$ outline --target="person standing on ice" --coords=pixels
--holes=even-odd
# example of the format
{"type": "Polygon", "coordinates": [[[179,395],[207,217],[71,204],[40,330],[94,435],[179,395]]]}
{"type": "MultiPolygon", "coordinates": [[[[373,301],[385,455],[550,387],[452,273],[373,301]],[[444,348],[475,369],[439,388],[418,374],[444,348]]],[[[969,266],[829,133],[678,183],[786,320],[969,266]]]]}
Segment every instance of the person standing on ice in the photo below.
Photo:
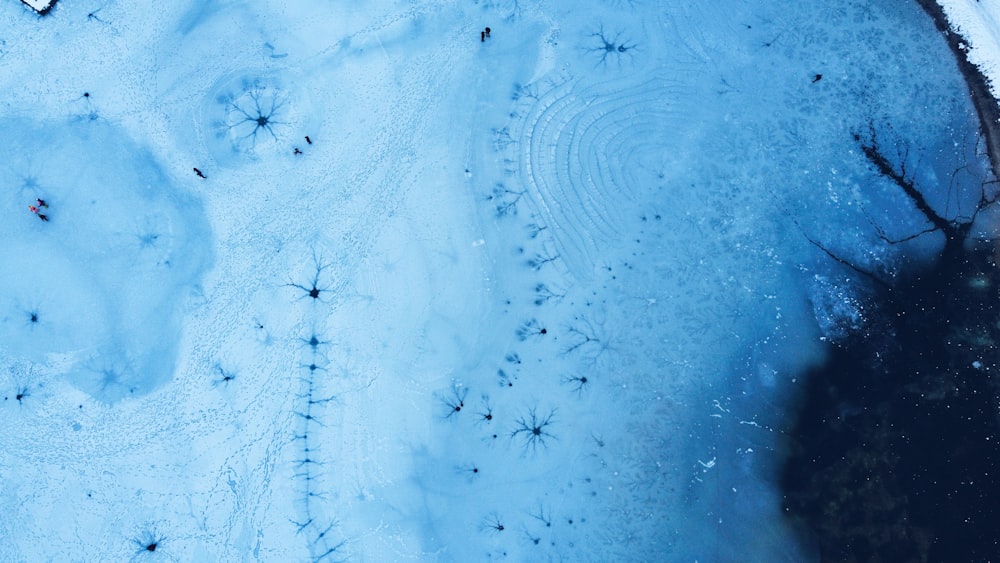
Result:
{"type": "Polygon", "coordinates": [[[36,214],[41,220],[46,222],[48,221],[48,217],[44,214],[40,213],[38,207],[37,207],[33,205],[29,205],[28,207],[31,212],[36,214]]]}

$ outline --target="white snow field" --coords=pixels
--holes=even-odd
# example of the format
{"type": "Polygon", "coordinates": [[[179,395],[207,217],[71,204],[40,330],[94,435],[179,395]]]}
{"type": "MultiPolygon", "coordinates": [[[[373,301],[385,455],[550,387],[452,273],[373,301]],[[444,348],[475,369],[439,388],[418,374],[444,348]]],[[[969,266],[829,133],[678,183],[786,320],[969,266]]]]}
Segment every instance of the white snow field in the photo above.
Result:
{"type": "Polygon", "coordinates": [[[31,8],[40,14],[46,13],[52,6],[56,0],[22,0],[23,3],[31,8]]]}
{"type": "Polygon", "coordinates": [[[868,167],[852,136],[877,121],[927,150],[912,166],[919,178],[945,177],[976,151],[975,118],[947,47],[915,3],[817,0],[743,2],[436,0],[62,1],[44,18],[14,0],[0,2],[0,386],[0,561],[807,561],[812,555],[782,518],[774,485],[786,412],[800,370],[819,358],[822,342],[863,321],[856,282],[808,238],[869,269],[893,270],[900,250],[878,238],[870,219],[898,238],[922,227],[917,213],[868,167]],[[48,202],[44,223],[27,209],[38,197],[48,202]]]}
{"type": "Polygon", "coordinates": [[[953,29],[957,30],[966,40],[969,61],[977,65],[989,81],[994,97],[1000,97],[1000,4],[993,2],[982,2],[978,0],[938,0],[938,4],[943,7],[953,29]]]}

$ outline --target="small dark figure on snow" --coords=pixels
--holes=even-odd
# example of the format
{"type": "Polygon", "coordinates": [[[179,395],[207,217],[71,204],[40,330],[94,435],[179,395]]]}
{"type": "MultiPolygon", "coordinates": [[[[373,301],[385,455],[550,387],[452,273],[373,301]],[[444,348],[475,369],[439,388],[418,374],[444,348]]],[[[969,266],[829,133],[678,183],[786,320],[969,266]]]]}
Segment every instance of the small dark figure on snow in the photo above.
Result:
{"type": "Polygon", "coordinates": [[[481,42],[484,42],[486,36],[485,31],[481,31],[481,42]]]}
{"type": "Polygon", "coordinates": [[[309,136],[305,136],[305,139],[309,145],[313,144],[313,143],[309,136]]]}
{"type": "Polygon", "coordinates": [[[297,147],[294,148],[294,153],[295,155],[299,155],[302,154],[302,151],[297,147]]]}
{"type": "Polygon", "coordinates": [[[38,215],[39,219],[45,222],[48,222],[49,220],[47,216],[47,215],[39,213],[38,215]]]}
{"type": "Polygon", "coordinates": [[[815,83],[821,80],[822,78],[822,74],[815,74],[813,78],[812,83],[815,83]]]}
{"type": "Polygon", "coordinates": [[[43,208],[48,208],[48,205],[46,201],[42,199],[38,198],[36,200],[36,206],[40,208],[45,207],[43,208]]]}
{"type": "Polygon", "coordinates": [[[485,27],[484,34],[486,38],[488,38],[490,37],[491,29],[490,27],[485,27]]]}
{"type": "Polygon", "coordinates": [[[196,167],[192,169],[196,174],[198,176],[203,179],[207,178],[203,173],[201,170],[196,167]]]}

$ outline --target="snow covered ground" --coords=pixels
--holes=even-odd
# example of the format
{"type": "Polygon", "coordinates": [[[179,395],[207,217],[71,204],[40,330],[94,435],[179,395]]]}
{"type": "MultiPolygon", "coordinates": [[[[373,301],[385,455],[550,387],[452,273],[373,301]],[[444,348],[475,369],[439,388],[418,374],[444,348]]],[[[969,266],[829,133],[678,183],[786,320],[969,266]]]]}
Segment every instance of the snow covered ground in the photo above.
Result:
{"type": "MultiPolygon", "coordinates": [[[[810,556],[781,517],[773,483],[782,448],[783,400],[795,393],[797,371],[820,358],[823,342],[864,321],[856,285],[807,236],[870,268],[893,270],[899,249],[879,241],[869,219],[901,238],[921,220],[869,171],[851,136],[876,121],[929,148],[914,168],[921,178],[945,177],[975,152],[975,121],[949,52],[919,8],[901,0],[883,8],[861,1],[659,3],[481,0],[458,3],[432,0],[146,2],[61,2],[42,19],[14,1],[0,4],[0,210],[0,358],[4,399],[0,408],[0,559],[7,561],[164,559],[173,561],[332,560],[802,561],[810,556]],[[27,211],[36,198],[46,199],[48,223],[27,211]]],[[[961,192],[930,195],[961,206],[961,192]]]]}
{"type": "Polygon", "coordinates": [[[968,54],[969,60],[978,66],[990,81],[994,97],[1000,98],[1000,3],[975,0],[938,0],[939,4],[944,8],[952,25],[967,41],[969,49],[968,54]]]}

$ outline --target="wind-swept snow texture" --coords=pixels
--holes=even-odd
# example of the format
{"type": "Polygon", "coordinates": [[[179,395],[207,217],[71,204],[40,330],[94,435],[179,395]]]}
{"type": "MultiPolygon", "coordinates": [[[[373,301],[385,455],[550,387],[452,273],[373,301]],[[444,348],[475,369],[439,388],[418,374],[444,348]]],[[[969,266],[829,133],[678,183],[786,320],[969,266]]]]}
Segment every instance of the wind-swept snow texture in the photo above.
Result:
{"type": "MultiPolygon", "coordinates": [[[[917,6],[899,1],[706,2],[566,1],[146,2],[61,2],[43,19],[13,1],[0,4],[2,230],[0,311],[3,400],[0,406],[0,560],[333,561],[337,560],[802,561],[811,557],[782,519],[773,486],[786,420],[783,400],[796,392],[798,371],[817,359],[821,342],[864,322],[862,284],[809,242],[810,238],[865,268],[892,272],[901,248],[880,238],[871,221],[892,236],[920,230],[920,217],[871,171],[852,140],[871,123],[893,123],[898,134],[928,148],[910,169],[921,178],[946,177],[976,152],[975,122],[949,53],[917,6]],[[37,196],[49,201],[49,223],[27,211],[37,196]]],[[[960,206],[961,193],[927,197],[960,206]]]]}

